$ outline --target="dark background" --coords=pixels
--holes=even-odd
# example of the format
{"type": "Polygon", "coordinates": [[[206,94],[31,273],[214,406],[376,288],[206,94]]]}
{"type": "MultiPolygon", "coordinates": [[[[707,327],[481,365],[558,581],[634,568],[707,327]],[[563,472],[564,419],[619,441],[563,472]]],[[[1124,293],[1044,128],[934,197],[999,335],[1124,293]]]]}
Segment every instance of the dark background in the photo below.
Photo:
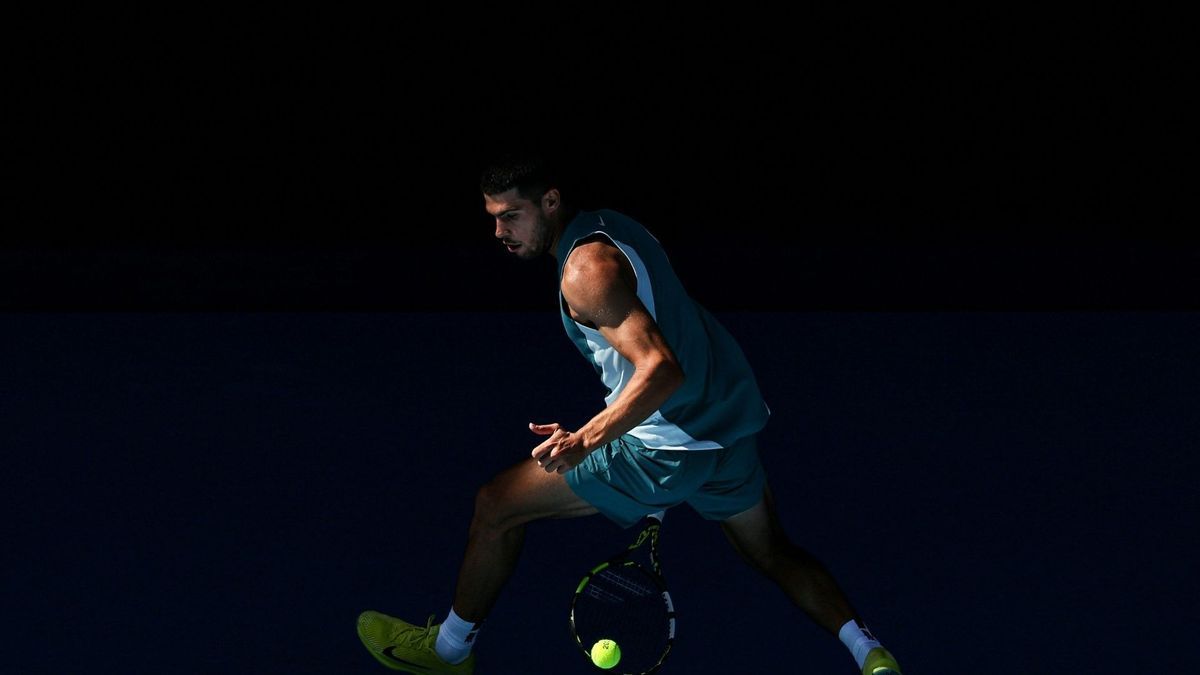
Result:
{"type": "Polygon", "coordinates": [[[573,160],[584,206],[623,209],[658,234],[699,297],[717,309],[1195,309],[1197,248],[1180,126],[1187,117],[1171,73],[1179,56],[1169,30],[1144,17],[961,16],[950,22],[914,15],[708,15],[666,6],[628,16],[604,9],[579,17],[537,14],[470,23],[447,8],[372,18],[297,12],[282,16],[192,14],[54,17],[54,30],[16,51],[11,176],[17,216],[5,230],[0,306],[10,309],[503,310],[546,307],[546,266],[521,268],[497,252],[476,186],[481,162],[498,148],[540,146],[573,160]]]}
{"type": "MultiPolygon", "coordinates": [[[[554,420],[575,427],[600,409],[603,391],[551,312],[217,313],[6,314],[0,317],[1,443],[6,451],[2,593],[8,615],[4,672],[61,673],[79,664],[103,673],[385,673],[363,649],[352,627],[359,612],[373,608],[416,623],[447,612],[476,489],[497,471],[524,459],[535,442],[525,423],[554,420]]],[[[1194,582],[1200,319],[1194,313],[726,312],[719,317],[742,343],[774,415],[761,436],[762,455],[788,533],[828,564],[875,633],[897,654],[907,673],[1025,673],[1170,671],[1190,663],[1194,582]]],[[[679,613],[679,642],[665,673],[854,673],[849,653],[741,562],[715,525],[682,507],[668,512],[662,555],[679,613]]],[[[629,535],[600,517],[531,524],[522,561],[478,641],[479,673],[589,673],[566,628],[568,599],[582,575],[629,535]]]]}
{"type": "MultiPolygon", "coordinates": [[[[350,631],[357,612],[372,607],[416,622],[447,609],[475,488],[529,451],[529,418],[578,425],[596,411],[602,392],[557,325],[551,261],[519,264],[496,246],[475,185],[480,164],[492,149],[528,139],[576,158],[585,206],[623,209],[659,235],[684,282],[742,341],[774,413],[762,445],[788,531],[829,563],[873,627],[912,673],[1158,672],[1182,665],[1190,602],[1197,402],[1197,246],[1179,126],[1187,117],[1172,70],[1182,54],[1171,17],[900,13],[716,13],[668,4],[647,10],[588,9],[572,16],[530,9],[477,17],[467,7],[408,7],[394,14],[352,16],[318,11],[65,14],[17,22],[7,139],[10,198],[0,251],[0,445],[6,453],[4,596],[14,622],[4,659],[13,672],[382,672],[350,631]]],[[[714,527],[682,508],[671,513],[664,550],[681,614],[680,644],[668,672],[851,672],[848,655],[738,561],[714,527]]],[[[601,519],[533,525],[524,560],[480,642],[481,673],[584,672],[565,631],[565,590],[624,534],[601,519]]]]}

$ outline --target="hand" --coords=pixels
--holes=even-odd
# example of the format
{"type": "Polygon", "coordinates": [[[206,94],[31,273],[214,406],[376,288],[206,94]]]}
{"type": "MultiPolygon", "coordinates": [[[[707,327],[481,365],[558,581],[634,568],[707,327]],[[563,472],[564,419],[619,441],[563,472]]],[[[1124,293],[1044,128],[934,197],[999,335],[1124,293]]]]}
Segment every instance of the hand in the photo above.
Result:
{"type": "Polygon", "coordinates": [[[547,473],[563,473],[575,467],[585,459],[588,453],[584,448],[581,440],[575,433],[564,430],[558,423],[542,424],[529,423],[529,428],[536,434],[550,437],[533,449],[531,455],[547,473]]]}

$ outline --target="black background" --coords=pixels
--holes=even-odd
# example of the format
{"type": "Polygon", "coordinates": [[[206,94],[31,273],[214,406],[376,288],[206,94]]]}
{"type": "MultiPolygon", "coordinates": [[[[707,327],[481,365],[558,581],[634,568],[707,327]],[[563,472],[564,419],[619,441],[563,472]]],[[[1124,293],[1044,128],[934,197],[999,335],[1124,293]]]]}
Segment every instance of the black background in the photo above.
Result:
{"type": "Polygon", "coordinates": [[[1177,48],[1155,17],[877,14],[731,16],[664,6],[630,15],[612,10],[471,20],[446,7],[371,17],[299,12],[279,16],[196,14],[54,17],[49,31],[17,52],[12,174],[17,211],[5,233],[2,306],[10,309],[457,310],[547,307],[547,266],[520,268],[497,249],[476,188],[479,168],[492,151],[537,146],[565,156],[575,167],[583,206],[623,209],[657,233],[697,297],[718,309],[1195,309],[1197,242],[1187,214],[1183,143],[1175,130],[1186,116],[1171,75],[1177,48]]]}

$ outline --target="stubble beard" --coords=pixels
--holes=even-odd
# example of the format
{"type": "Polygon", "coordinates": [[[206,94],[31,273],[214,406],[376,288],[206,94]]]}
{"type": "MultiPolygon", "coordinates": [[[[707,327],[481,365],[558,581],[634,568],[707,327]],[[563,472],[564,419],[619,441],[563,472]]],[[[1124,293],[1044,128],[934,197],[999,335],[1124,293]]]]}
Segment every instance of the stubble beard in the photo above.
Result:
{"type": "Polygon", "coordinates": [[[548,223],[541,213],[535,214],[536,224],[530,240],[524,251],[527,255],[521,256],[522,259],[530,260],[538,258],[547,251],[550,228],[548,223]]]}

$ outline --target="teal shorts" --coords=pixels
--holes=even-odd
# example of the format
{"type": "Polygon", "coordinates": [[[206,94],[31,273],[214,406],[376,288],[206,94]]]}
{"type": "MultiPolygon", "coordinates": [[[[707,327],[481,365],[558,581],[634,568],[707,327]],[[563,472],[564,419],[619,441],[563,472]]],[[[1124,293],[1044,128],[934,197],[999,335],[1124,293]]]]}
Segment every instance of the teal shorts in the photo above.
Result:
{"type": "Polygon", "coordinates": [[[631,527],[648,514],[686,503],[708,520],[724,520],[750,509],[762,499],[765,480],[765,472],[759,458],[755,436],[745,438],[726,448],[688,451],[648,449],[635,437],[626,435],[593,451],[582,463],[565,473],[566,480],[575,493],[623,528],[631,527]]]}

